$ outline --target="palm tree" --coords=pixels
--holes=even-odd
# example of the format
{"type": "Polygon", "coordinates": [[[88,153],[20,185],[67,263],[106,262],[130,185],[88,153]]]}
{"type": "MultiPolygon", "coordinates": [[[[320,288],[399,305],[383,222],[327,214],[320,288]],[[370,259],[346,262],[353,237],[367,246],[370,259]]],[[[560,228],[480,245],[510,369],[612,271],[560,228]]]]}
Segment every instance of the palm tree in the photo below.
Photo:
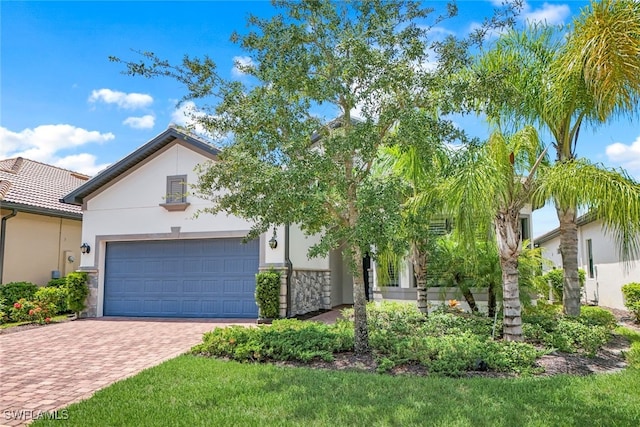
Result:
{"type": "Polygon", "coordinates": [[[620,242],[623,255],[628,258],[637,247],[634,242],[637,227],[629,225],[638,213],[614,211],[606,206],[614,199],[618,201],[615,205],[633,207],[635,202],[631,197],[637,197],[633,182],[623,175],[624,188],[613,185],[605,186],[614,193],[602,193],[605,183],[599,181],[600,188],[590,182],[591,178],[613,179],[617,182],[623,182],[610,171],[598,171],[596,166],[583,161],[575,162],[578,138],[582,125],[598,126],[616,117],[637,114],[640,93],[640,2],[632,0],[603,0],[592,2],[573,23],[573,28],[566,38],[558,28],[535,25],[518,32],[512,31],[500,37],[493,49],[483,55],[475,72],[476,81],[487,90],[482,107],[490,121],[501,123],[507,120],[516,125],[536,123],[547,129],[552,134],[558,168],[554,173],[562,178],[554,184],[549,183],[541,195],[554,201],[559,221],[561,254],[565,273],[563,306],[565,314],[578,315],[580,311],[580,289],[578,277],[577,211],[585,205],[612,230],[620,242]],[[562,192],[569,189],[579,190],[580,195],[562,192]]]}
{"type": "Polygon", "coordinates": [[[487,143],[479,147],[470,147],[463,155],[464,161],[456,174],[450,177],[446,186],[448,210],[456,220],[456,227],[461,236],[466,236],[471,247],[474,243],[479,229],[494,227],[502,273],[503,313],[503,335],[506,340],[519,341],[523,339],[519,285],[518,258],[522,250],[520,223],[520,212],[532,199],[533,192],[537,188],[541,162],[545,159],[546,151],[542,149],[537,133],[533,127],[529,126],[510,136],[497,131],[492,134],[487,143]]]}
{"type": "Polygon", "coordinates": [[[427,288],[427,263],[432,232],[431,227],[433,220],[442,213],[443,196],[440,185],[447,172],[450,153],[443,141],[457,138],[461,134],[447,122],[440,122],[435,115],[422,110],[416,110],[413,114],[400,124],[396,131],[397,144],[386,149],[381,159],[380,167],[393,175],[401,181],[401,196],[403,201],[401,222],[396,229],[391,231],[395,238],[388,247],[382,249],[383,255],[377,259],[383,272],[387,272],[389,263],[396,263],[400,258],[407,256],[411,263],[416,282],[417,292],[417,306],[423,314],[428,315],[427,288]]]}

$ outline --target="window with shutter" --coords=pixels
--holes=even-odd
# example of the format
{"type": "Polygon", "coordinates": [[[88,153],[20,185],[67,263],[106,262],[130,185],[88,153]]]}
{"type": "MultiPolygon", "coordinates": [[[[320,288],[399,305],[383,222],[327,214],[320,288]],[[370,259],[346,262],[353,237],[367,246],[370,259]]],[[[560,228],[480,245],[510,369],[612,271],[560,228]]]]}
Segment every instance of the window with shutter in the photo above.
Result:
{"type": "Polygon", "coordinates": [[[165,203],[159,205],[170,211],[184,211],[189,204],[187,201],[187,175],[176,175],[167,177],[165,203]]]}

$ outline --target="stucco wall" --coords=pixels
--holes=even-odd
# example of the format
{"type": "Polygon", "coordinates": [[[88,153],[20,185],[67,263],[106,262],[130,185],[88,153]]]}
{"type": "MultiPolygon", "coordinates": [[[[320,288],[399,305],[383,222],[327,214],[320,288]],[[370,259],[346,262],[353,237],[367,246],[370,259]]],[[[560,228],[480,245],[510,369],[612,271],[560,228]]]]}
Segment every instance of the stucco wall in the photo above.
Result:
{"type": "MultiPolygon", "coordinates": [[[[612,308],[625,309],[621,289],[624,284],[632,282],[640,282],[640,261],[636,260],[626,266],[621,260],[619,253],[619,247],[612,236],[604,232],[601,222],[594,221],[579,227],[578,232],[578,258],[579,268],[584,269],[587,274],[584,291],[587,302],[597,302],[598,305],[612,308]],[[587,242],[588,238],[592,240],[592,252],[594,267],[594,277],[589,277],[587,242]]],[[[558,268],[562,268],[562,259],[558,250],[561,239],[557,236],[539,245],[543,248],[543,256],[552,262],[552,265],[558,268]]]]}
{"type": "MultiPolygon", "coordinates": [[[[161,206],[166,195],[166,177],[172,175],[187,175],[187,184],[197,183],[197,175],[194,169],[197,164],[209,161],[206,157],[190,149],[176,143],[167,147],[159,153],[110,185],[106,186],[85,200],[83,236],[83,241],[87,242],[93,247],[98,244],[97,237],[104,236],[119,236],[117,240],[126,240],[126,235],[147,236],[150,240],[156,235],[167,235],[177,230],[182,238],[187,233],[219,233],[219,237],[224,237],[224,233],[232,232],[243,235],[250,229],[251,224],[243,219],[223,214],[213,215],[204,213],[197,217],[193,216],[201,209],[211,206],[211,202],[188,195],[187,202],[191,204],[184,211],[170,212],[161,206]]],[[[98,266],[100,261],[95,258],[101,251],[94,251],[82,257],[82,267],[98,266]]]]}
{"type": "MultiPolygon", "coordinates": [[[[80,252],[82,224],[80,220],[65,219],[19,212],[16,216],[6,221],[6,238],[2,282],[7,283],[17,281],[25,281],[45,285],[51,278],[52,270],[59,270],[62,276],[77,269],[80,264],[80,252]],[[73,262],[68,261],[69,256],[74,258],[73,262]]],[[[2,210],[3,216],[11,212],[2,210]]]]}

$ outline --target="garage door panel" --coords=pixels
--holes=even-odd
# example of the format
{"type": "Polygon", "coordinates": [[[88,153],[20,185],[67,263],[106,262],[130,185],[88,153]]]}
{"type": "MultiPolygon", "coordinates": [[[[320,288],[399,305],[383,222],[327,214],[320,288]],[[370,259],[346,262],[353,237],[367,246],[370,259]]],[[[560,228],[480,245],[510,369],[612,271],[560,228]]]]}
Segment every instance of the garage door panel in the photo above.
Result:
{"type": "Polygon", "coordinates": [[[243,317],[252,318],[258,316],[254,297],[255,287],[255,275],[258,269],[258,240],[243,245],[239,239],[204,239],[198,240],[149,241],[141,242],[107,242],[105,273],[104,315],[182,317],[243,317]]]}

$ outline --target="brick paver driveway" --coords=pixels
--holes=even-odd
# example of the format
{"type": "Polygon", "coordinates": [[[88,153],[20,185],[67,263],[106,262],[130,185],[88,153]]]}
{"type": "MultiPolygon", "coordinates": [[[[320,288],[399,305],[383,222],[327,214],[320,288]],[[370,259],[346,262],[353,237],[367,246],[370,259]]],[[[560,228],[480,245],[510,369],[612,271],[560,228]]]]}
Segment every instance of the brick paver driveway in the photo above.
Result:
{"type": "Polygon", "coordinates": [[[0,335],[0,421],[0,425],[21,425],[41,411],[51,411],[90,397],[95,391],[183,353],[200,341],[203,333],[217,327],[232,324],[251,324],[249,320],[226,319],[222,322],[196,319],[174,320],[105,318],[101,319],[85,319],[0,335]]]}

